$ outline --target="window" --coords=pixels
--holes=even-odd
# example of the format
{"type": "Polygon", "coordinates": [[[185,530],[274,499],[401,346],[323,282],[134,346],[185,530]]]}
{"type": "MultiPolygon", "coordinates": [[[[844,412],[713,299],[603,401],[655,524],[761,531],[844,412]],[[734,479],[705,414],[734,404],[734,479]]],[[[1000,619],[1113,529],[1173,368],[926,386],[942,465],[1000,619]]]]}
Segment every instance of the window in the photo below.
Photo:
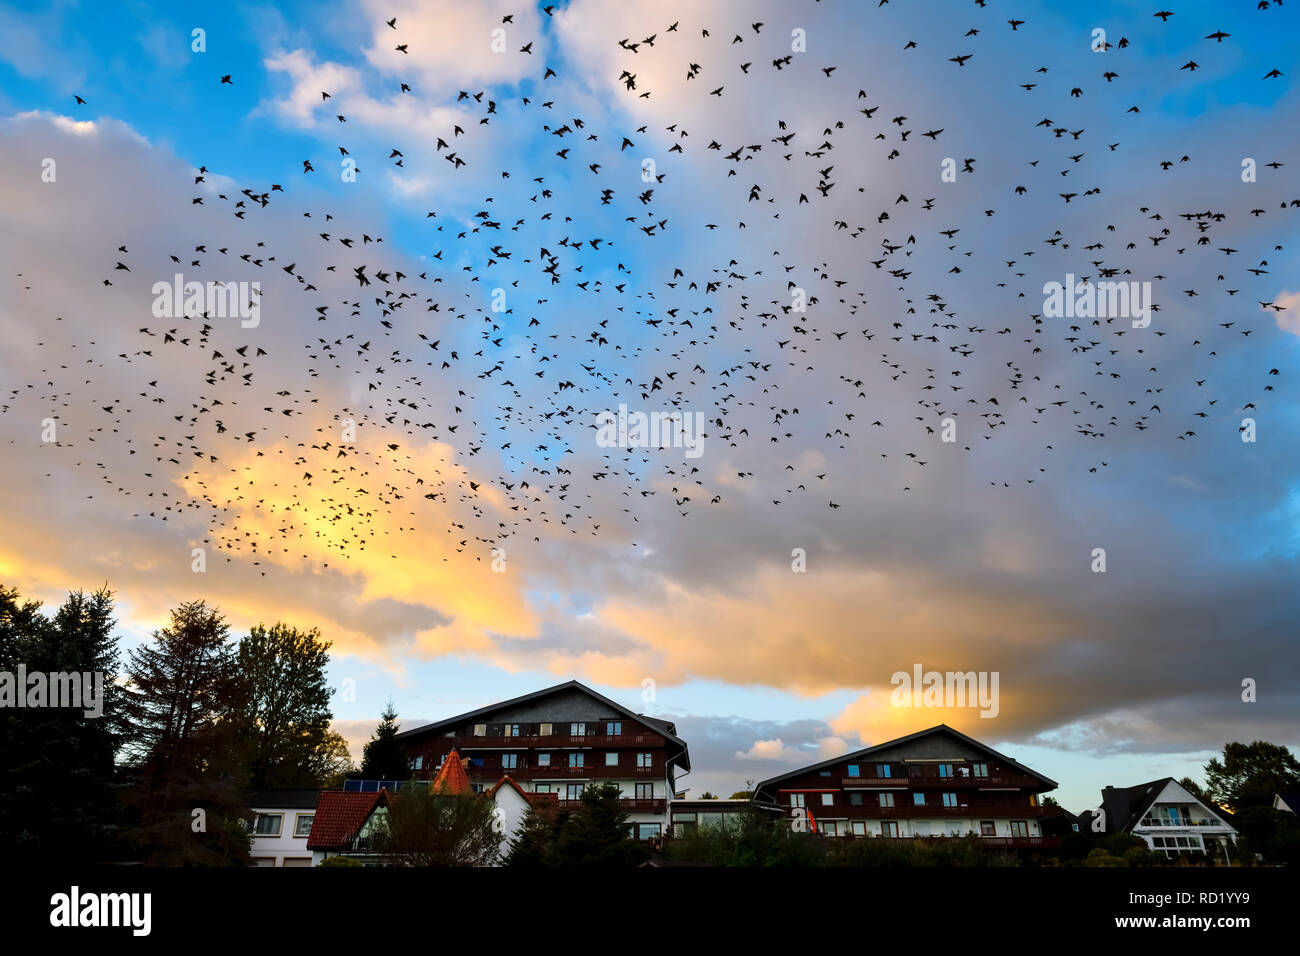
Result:
{"type": "Polygon", "coordinates": [[[819,776],[824,777],[831,777],[831,770],[823,770],[819,772],[819,776]]]}
{"type": "Polygon", "coordinates": [[[622,723],[619,721],[614,721],[606,723],[606,734],[610,736],[619,736],[622,732],[622,723]]]}
{"type": "Polygon", "coordinates": [[[610,767],[616,767],[619,763],[619,754],[616,752],[607,752],[605,755],[605,766],[610,767]]]}
{"type": "Polygon", "coordinates": [[[654,783],[635,783],[635,798],[639,800],[647,800],[654,799],[654,783]]]}
{"type": "Polygon", "coordinates": [[[415,770],[421,770],[423,758],[422,755],[417,755],[408,758],[408,769],[415,770]]]}
{"type": "Polygon", "coordinates": [[[570,724],[570,735],[574,737],[582,737],[586,735],[586,724],[581,722],[580,722],[570,724]]]}
{"type": "Polygon", "coordinates": [[[980,835],[984,837],[992,837],[996,835],[996,829],[994,821],[980,821],[980,835]]]}
{"type": "Polygon", "coordinates": [[[297,837],[305,837],[309,835],[311,830],[314,819],[314,813],[298,813],[295,819],[295,828],[294,835],[297,837]]]}
{"type": "Polygon", "coordinates": [[[881,837],[898,837],[899,834],[897,822],[891,821],[881,821],[881,837]]]}
{"type": "Polygon", "coordinates": [[[866,832],[864,821],[852,821],[852,836],[859,837],[865,836],[866,832]]]}
{"type": "Polygon", "coordinates": [[[566,799],[572,801],[580,800],[583,792],[583,784],[577,783],[567,784],[566,793],[566,799]]]}
{"type": "Polygon", "coordinates": [[[822,822],[822,831],[825,836],[833,837],[839,835],[837,822],[833,821],[822,822]]]}
{"type": "Polygon", "coordinates": [[[647,769],[652,767],[652,753],[639,753],[636,755],[637,761],[636,766],[641,769],[647,769]]]}
{"type": "Polygon", "coordinates": [[[551,755],[548,753],[539,753],[536,758],[538,767],[547,767],[551,766],[551,755]]]}
{"type": "Polygon", "coordinates": [[[858,778],[860,775],[860,769],[859,765],[848,765],[847,770],[848,777],[853,778],[858,778]]]}
{"type": "Polygon", "coordinates": [[[534,785],[533,792],[536,793],[551,793],[551,783],[538,783],[534,785]]]}
{"type": "Polygon", "coordinates": [[[916,792],[918,793],[913,793],[913,801],[915,806],[926,806],[926,799],[924,793],[916,792]]]}
{"type": "Polygon", "coordinates": [[[953,775],[953,765],[950,763],[942,763],[938,765],[940,778],[951,778],[953,775]]]}
{"type": "Polygon", "coordinates": [[[482,737],[487,735],[487,724],[474,724],[472,734],[473,736],[482,737]]]}
{"type": "Polygon", "coordinates": [[[254,833],[259,836],[279,836],[281,832],[283,814],[258,814],[254,826],[254,833]]]}
{"type": "Polygon", "coordinates": [[[515,737],[520,736],[520,724],[505,724],[503,728],[503,736],[510,737],[515,737]]]}
{"type": "Polygon", "coordinates": [[[805,807],[805,795],[801,793],[792,793],[790,796],[790,805],[793,807],[805,807]]]}
{"type": "Polygon", "coordinates": [[[955,793],[946,792],[942,794],[942,804],[946,807],[957,807],[957,797],[955,793]]]}
{"type": "Polygon", "coordinates": [[[571,768],[580,768],[584,767],[584,754],[580,753],[569,753],[568,766],[571,768]]]}
{"type": "Polygon", "coordinates": [[[659,838],[661,831],[661,824],[657,823],[643,823],[636,825],[637,831],[637,838],[641,840],[650,840],[659,838]]]}
{"type": "Polygon", "coordinates": [[[973,775],[978,778],[983,778],[988,777],[988,767],[986,763],[977,763],[973,765],[973,775]]]}
{"type": "Polygon", "coordinates": [[[891,808],[895,806],[895,795],[892,793],[878,793],[879,805],[880,807],[891,808]]]}
{"type": "Polygon", "coordinates": [[[890,765],[886,764],[876,765],[877,778],[890,778],[892,774],[890,765]]]}
{"type": "Polygon", "coordinates": [[[863,795],[859,792],[853,792],[849,794],[850,800],[850,804],[857,806],[863,805],[863,795]]]}
{"type": "Polygon", "coordinates": [[[553,728],[551,723],[541,723],[539,726],[539,735],[544,736],[551,736],[553,732],[553,728]]]}
{"type": "Polygon", "coordinates": [[[1029,794],[1029,800],[1030,806],[1038,806],[1038,798],[1037,794],[1029,794]]]}
{"type": "Polygon", "coordinates": [[[675,823],[693,823],[697,822],[697,815],[694,813],[678,812],[673,815],[673,819],[675,823]]]}
{"type": "Polygon", "coordinates": [[[834,806],[834,793],[821,793],[821,804],[824,806],[834,806]]]}
{"type": "Polygon", "coordinates": [[[1022,820],[1020,821],[1014,820],[1010,822],[1010,832],[1012,837],[1029,837],[1027,822],[1022,820]]]}
{"type": "Polygon", "coordinates": [[[509,770],[518,768],[518,755],[513,753],[503,754],[501,758],[501,763],[502,769],[509,770]]]}

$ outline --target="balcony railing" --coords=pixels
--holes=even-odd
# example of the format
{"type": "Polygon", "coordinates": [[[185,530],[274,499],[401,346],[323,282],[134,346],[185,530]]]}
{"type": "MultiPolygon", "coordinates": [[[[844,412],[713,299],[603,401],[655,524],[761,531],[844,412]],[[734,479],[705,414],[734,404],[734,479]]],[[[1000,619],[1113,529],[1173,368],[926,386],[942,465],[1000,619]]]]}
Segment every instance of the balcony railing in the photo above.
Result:
{"type": "MultiPolygon", "coordinates": [[[[628,812],[638,812],[665,813],[667,808],[667,800],[663,798],[651,799],[624,798],[619,801],[621,809],[628,812]]],[[[577,810],[583,805],[581,800],[560,799],[555,801],[560,810],[577,810]]]]}
{"type": "Polygon", "coordinates": [[[942,777],[935,775],[915,775],[883,778],[879,777],[843,777],[840,781],[841,786],[847,788],[876,788],[903,787],[933,789],[948,787],[955,789],[984,788],[1004,788],[1035,789],[1041,787],[1041,781],[1027,775],[1000,775],[979,777],[969,776],[942,777]]]}
{"type": "Polygon", "coordinates": [[[618,735],[596,734],[572,735],[566,732],[547,735],[479,736],[458,734],[452,739],[459,750],[488,749],[536,749],[586,747],[659,747],[665,743],[665,738],[651,734],[622,734],[618,735]]]}
{"type": "Polygon", "coordinates": [[[1182,818],[1177,820],[1171,820],[1167,818],[1154,817],[1144,817],[1139,824],[1144,827],[1170,828],[1205,827],[1221,827],[1226,826],[1220,820],[1182,818]]]}

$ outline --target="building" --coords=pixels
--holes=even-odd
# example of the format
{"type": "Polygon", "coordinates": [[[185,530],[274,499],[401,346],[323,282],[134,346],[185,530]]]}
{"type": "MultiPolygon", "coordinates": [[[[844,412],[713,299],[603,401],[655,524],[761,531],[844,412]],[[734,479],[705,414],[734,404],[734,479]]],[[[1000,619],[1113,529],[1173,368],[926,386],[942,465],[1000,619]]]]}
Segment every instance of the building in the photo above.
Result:
{"type": "Polygon", "coordinates": [[[1129,833],[1143,839],[1151,849],[1172,858],[1181,853],[1204,853],[1217,859],[1231,860],[1228,847],[1236,841],[1237,831],[1224,820],[1222,812],[1209,806],[1170,777],[1126,788],[1106,787],[1102,792],[1102,806],[1079,816],[1087,819],[1086,831],[1095,834],[1129,833]]]}
{"type": "Polygon", "coordinates": [[[668,805],[676,793],[677,773],[690,770],[688,749],[671,722],[639,714],[574,680],[409,730],[397,735],[405,746],[411,771],[424,779],[437,772],[453,749],[469,762],[464,769],[475,792],[486,792],[506,776],[528,798],[543,794],[561,810],[576,808],[586,786],[608,782],[618,784],[635,838],[646,840],[661,839],[669,821],[668,805]]]}
{"type": "Polygon", "coordinates": [[[1272,805],[1273,809],[1285,812],[1290,812],[1294,814],[1300,814],[1300,792],[1294,792],[1290,793],[1280,793],[1276,794],[1272,805]]]}
{"type": "Polygon", "coordinates": [[[904,838],[979,835],[992,847],[1020,849],[1055,846],[1059,838],[1044,836],[1040,825],[1045,813],[1038,796],[1057,787],[1056,782],[946,725],[941,725],[765,780],[756,786],[753,799],[758,806],[778,809],[790,817],[792,826],[827,836],[904,838]]]}
{"type": "Polygon", "coordinates": [[[675,837],[683,836],[696,828],[718,827],[735,825],[754,805],[750,799],[684,799],[672,801],[670,806],[671,824],[670,834],[675,837]]]}
{"type": "Polygon", "coordinates": [[[351,857],[366,865],[383,865],[387,860],[371,847],[371,835],[377,827],[382,827],[386,817],[389,795],[385,788],[370,792],[335,790],[321,790],[314,821],[305,845],[311,852],[313,866],[318,866],[328,858],[339,856],[351,857]]]}
{"type": "Polygon", "coordinates": [[[311,867],[312,854],[307,845],[314,821],[320,791],[315,789],[277,789],[251,792],[248,796],[249,806],[254,818],[250,826],[251,839],[250,854],[256,867],[311,867]]]}

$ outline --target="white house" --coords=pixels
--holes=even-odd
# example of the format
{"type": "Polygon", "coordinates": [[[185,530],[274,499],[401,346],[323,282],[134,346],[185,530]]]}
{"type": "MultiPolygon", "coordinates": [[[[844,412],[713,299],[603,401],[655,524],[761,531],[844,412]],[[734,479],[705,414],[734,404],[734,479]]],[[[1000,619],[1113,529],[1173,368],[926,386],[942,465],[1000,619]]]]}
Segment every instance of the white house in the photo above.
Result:
{"type": "Polygon", "coordinates": [[[1217,860],[1231,860],[1229,849],[1236,841],[1237,831],[1226,822],[1220,811],[1209,806],[1170,777],[1128,788],[1106,787],[1102,792],[1102,805],[1090,814],[1090,829],[1096,833],[1130,833],[1143,839],[1149,848],[1170,857],[1183,853],[1203,853],[1217,860]]]}
{"type": "Polygon", "coordinates": [[[311,831],[320,791],[313,789],[279,789],[256,791],[249,794],[249,806],[255,817],[250,827],[251,837],[250,855],[257,867],[312,867],[312,853],[307,847],[307,838],[311,831]]]}

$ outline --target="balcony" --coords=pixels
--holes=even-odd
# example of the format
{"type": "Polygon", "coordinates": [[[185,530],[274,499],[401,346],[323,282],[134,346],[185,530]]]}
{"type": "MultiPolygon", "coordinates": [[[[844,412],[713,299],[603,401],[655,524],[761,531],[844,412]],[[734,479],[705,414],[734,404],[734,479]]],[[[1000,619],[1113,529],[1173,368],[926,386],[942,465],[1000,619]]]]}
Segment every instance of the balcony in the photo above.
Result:
{"type": "Polygon", "coordinates": [[[506,775],[518,781],[541,779],[559,780],[564,779],[664,779],[665,771],[662,766],[643,767],[592,765],[581,767],[570,767],[566,764],[561,765],[508,768],[467,766],[466,771],[470,778],[477,782],[495,782],[506,775]]]}
{"type": "MultiPolygon", "coordinates": [[[[662,798],[658,799],[646,799],[624,798],[619,800],[620,808],[627,812],[652,813],[666,813],[667,807],[667,800],[662,798]]],[[[582,805],[582,800],[559,799],[553,802],[561,811],[571,811],[579,809],[582,805]]]]}
{"type": "MultiPolygon", "coordinates": [[[[1043,814],[1043,807],[972,804],[965,806],[949,807],[937,805],[924,806],[904,805],[885,807],[866,805],[847,805],[840,803],[832,806],[812,805],[807,808],[814,818],[824,817],[874,820],[925,819],[1040,819],[1043,814]]],[[[784,807],[787,812],[792,808],[784,807]]]]}
{"type": "Polygon", "coordinates": [[[1217,820],[1183,818],[1176,820],[1160,817],[1145,817],[1140,822],[1140,826],[1148,828],[1167,828],[1172,829],[1198,827],[1217,827],[1226,828],[1226,824],[1217,820]]]}
{"type": "Polygon", "coordinates": [[[439,738],[439,740],[452,740],[458,750],[500,749],[515,750],[540,749],[561,749],[579,747],[619,748],[624,747],[662,747],[666,741],[662,736],[647,734],[624,734],[620,735],[590,734],[575,737],[566,732],[547,735],[490,736],[478,736],[459,734],[452,738],[439,738]]]}
{"type": "Polygon", "coordinates": [[[885,778],[871,777],[842,777],[839,784],[845,788],[877,789],[882,788],[915,788],[932,789],[949,788],[953,789],[1006,788],[1037,790],[1042,786],[1041,781],[1026,775],[1009,775],[1004,774],[983,777],[965,776],[941,777],[937,775],[914,775],[885,778]]]}

